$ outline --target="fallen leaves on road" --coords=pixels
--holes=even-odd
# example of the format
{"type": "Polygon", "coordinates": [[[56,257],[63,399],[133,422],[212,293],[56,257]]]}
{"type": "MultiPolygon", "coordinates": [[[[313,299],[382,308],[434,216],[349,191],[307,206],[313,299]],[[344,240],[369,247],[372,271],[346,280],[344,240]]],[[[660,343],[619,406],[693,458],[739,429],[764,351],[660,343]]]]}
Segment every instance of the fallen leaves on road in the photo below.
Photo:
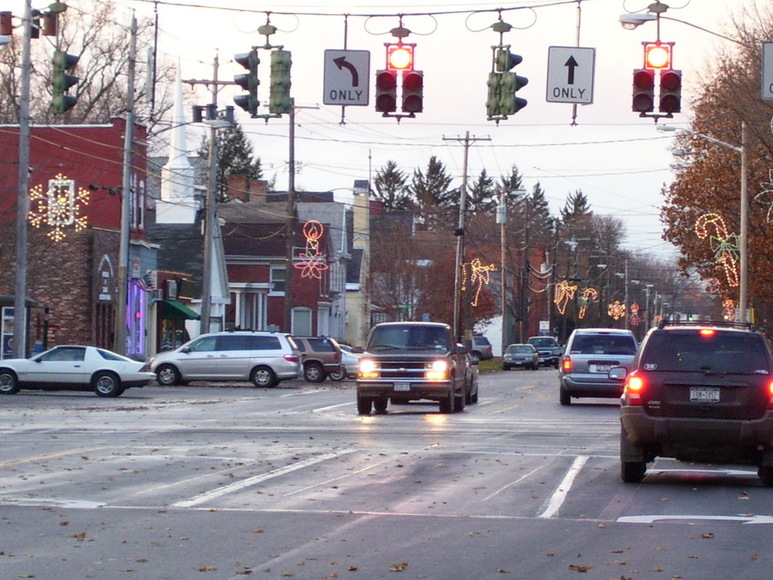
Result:
{"type": "Polygon", "coordinates": [[[401,572],[405,570],[408,566],[408,562],[403,562],[398,564],[392,563],[390,565],[390,572],[401,572]]]}

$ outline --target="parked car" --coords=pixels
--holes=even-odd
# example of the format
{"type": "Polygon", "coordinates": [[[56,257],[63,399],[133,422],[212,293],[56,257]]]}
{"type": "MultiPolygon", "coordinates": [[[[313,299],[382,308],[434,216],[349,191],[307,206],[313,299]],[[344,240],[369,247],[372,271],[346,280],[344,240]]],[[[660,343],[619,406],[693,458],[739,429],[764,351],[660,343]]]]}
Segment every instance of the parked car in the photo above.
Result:
{"type": "Polygon", "coordinates": [[[52,348],[29,359],[12,359],[0,360],[0,394],[15,394],[21,389],[64,390],[92,390],[100,397],[118,397],[128,388],[144,386],[155,378],[147,363],[135,360],[101,348],[91,346],[61,345],[52,348]]]}
{"type": "Polygon", "coordinates": [[[487,360],[493,358],[493,348],[488,338],[480,335],[475,335],[472,339],[472,343],[471,354],[481,360],[487,360]]]}
{"type": "Polygon", "coordinates": [[[506,371],[514,367],[522,367],[528,369],[535,370],[539,370],[539,356],[537,350],[530,344],[512,344],[507,346],[503,355],[502,362],[502,369],[506,371]]]}
{"type": "Polygon", "coordinates": [[[174,350],[157,354],[151,361],[151,370],[155,373],[158,383],[165,386],[184,384],[194,380],[205,381],[251,381],[256,387],[275,387],[281,380],[295,379],[301,375],[300,352],[288,334],[256,331],[235,331],[203,334],[174,350]]]}
{"type": "Polygon", "coordinates": [[[528,338],[527,342],[535,347],[538,353],[540,366],[552,366],[558,369],[560,360],[564,350],[559,344],[556,338],[551,336],[533,336],[528,338]]]}
{"type": "Polygon", "coordinates": [[[629,372],[623,368],[613,368],[609,374],[617,380],[625,380],[620,410],[621,424],[621,479],[626,482],[641,482],[646,473],[646,464],[658,457],[668,457],[690,462],[756,464],[763,486],[773,487],[773,360],[769,343],[764,336],[749,327],[724,323],[693,323],[684,325],[661,325],[646,335],[629,372]]]}
{"type": "Polygon", "coordinates": [[[304,379],[309,382],[322,382],[331,373],[342,373],[342,350],[335,339],[328,337],[294,337],[293,338],[300,352],[304,379]]]}
{"type": "Polygon", "coordinates": [[[584,328],[574,330],[568,339],[559,370],[559,397],[561,405],[570,405],[572,397],[607,397],[618,398],[622,393],[622,380],[609,377],[609,371],[614,367],[630,368],[637,348],[635,337],[629,329],[584,328]]]}
{"type": "Polygon", "coordinates": [[[361,355],[352,352],[352,347],[345,344],[339,343],[339,346],[342,352],[342,368],[336,371],[333,371],[328,374],[329,378],[334,381],[342,381],[346,378],[351,378],[356,377],[360,358],[361,355]]]}

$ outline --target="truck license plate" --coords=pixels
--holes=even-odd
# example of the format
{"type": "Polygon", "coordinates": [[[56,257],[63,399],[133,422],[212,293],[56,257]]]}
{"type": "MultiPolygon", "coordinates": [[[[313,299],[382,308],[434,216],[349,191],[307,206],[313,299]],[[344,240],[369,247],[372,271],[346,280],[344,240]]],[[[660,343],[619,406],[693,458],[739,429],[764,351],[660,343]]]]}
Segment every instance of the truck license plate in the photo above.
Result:
{"type": "Polygon", "coordinates": [[[720,387],[690,387],[690,402],[705,402],[712,403],[719,402],[720,398],[720,387]]]}
{"type": "Polygon", "coordinates": [[[410,383],[395,383],[394,386],[394,391],[399,392],[403,392],[410,391],[410,383]]]}

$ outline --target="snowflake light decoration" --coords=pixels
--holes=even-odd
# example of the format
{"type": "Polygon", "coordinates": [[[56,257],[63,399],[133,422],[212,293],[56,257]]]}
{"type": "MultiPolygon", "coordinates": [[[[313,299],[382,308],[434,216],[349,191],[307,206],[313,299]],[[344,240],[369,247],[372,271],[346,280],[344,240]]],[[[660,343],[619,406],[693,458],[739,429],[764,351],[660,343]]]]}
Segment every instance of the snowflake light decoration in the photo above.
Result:
{"type": "Polygon", "coordinates": [[[615,321],[626,315],[626,305],[622,303],[618,300],[608,305],[608,313],[615,321]]]}
{"type": "Polygon", "coordinates": [[[319,241],[324,232],[324,228],[320,222],[316,220],[308,220],[303,227],[303,232],[306,239],[304,252],[299,253],[300,261],[294,264],[294,267],[301,270],[301,276],[307,278],[312,278],[321,279],[322,275],[321,272],[328,269],[325,255],[319,252],[319,241]]]}
{"type": "Polygon", "coordinates": [[[567,280],[562,280],[556,284],[554,302],[559,312],[563,315],[570,300],[572,300],[579,286],[571,284],[567,280]]]}
{"type": "Polygon", "coordinates": [[[39,228],[44,224],[53,227],[46,235],[57,243],[66,237],[65,227],[73,225],[76,233],[86,228],[87,224],[87,216],[80,216],[81,206],[88,205],[89,197],[89,190],[79,189],[76,195],[73,179],[69,179],[61,174],[57,174],[55,178],[49,181],[47,190],[43,192],[43,187],[40,183],[30,190],[30,209],[28,215],[29,222],[34,228],[39,228]]]}

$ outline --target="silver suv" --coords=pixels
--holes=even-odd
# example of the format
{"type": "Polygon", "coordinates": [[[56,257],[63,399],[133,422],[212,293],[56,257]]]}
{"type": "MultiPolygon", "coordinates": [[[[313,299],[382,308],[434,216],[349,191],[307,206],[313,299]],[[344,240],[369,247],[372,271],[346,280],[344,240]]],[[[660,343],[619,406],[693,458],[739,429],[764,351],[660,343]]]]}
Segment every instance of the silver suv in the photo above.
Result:
{"type": "Polygon", "coordinates": [[[574,329],[570,336],[559,367],[559,396],[561,405],[570,405],[572,397],[607,397],[618,398],[622,393],[622,380],[609,377],[609,371],[615,367],[630,368],[638,346],[631,330],[598,328],[574,329]]]}
{"type": "Polygon", "coordinates": [[[258,387],[275,387],[281,380],[294,379],[301,375],[300,353],[289,335],[281,333],[237,331],[203,334],[174,350],[157,354],[151,361],[151,371],[156,374],[157,382],[165,386],[171,386],[195,380],[208,381],[249,381],[258,387]]]}

